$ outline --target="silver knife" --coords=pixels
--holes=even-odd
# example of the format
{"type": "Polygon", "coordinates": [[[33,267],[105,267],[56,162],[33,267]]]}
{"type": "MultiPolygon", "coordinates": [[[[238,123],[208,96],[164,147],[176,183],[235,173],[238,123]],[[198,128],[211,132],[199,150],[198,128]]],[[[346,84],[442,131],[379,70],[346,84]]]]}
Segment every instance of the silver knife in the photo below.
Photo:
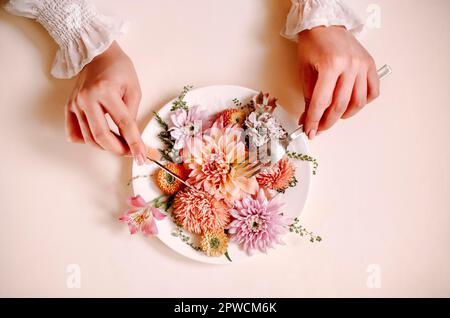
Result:
{"type": "Polygon", "coordinates": [[[198,190],[191,185],[185,181],[179,176],[171,171],[171,170],[167,168],[162,164],[158,161],[153,159],[148,156],[147,155],[147,159],[159,166],[162,169],[175,178],[187,187],[193,190],[198,191],[198,190]]]}

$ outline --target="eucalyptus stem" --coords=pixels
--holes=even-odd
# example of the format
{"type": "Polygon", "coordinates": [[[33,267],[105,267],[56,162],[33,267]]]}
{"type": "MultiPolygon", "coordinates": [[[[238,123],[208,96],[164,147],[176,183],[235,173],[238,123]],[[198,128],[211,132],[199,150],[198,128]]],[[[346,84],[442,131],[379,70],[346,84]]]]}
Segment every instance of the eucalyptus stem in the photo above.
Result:
{"type": "Polygon", "coordinates": [[[171,111],[178,110],[176,109],[181,109],[188,110],[188,106],[185,100],[184,99],[187,94],[193,87],[192,85],[186,85],[188,86],[184,86],[183,90],[180,94],[175,100],[172,104],[171,111]]]}
{"type": "Polygon", "coordinates": [[[149,177],[148,173],[147,175],[137,175],[129,179],[128,183],[127,181],[127,186],[130,186],[133,181],[140,178],[147,178],[149,177]]]}
{"type": "Polygon", "coordinates": [[[235,106],[239,108],[243,106],[241,101],[237,98],[235,98],[231,101],[233,102],[235,106]]]}
{"type": "Polygon", "coordinates": [[[304,161],[311,162],[311,163],[313,167],[313,172],[312,170],[313,175],[316,175],[318,166],[318,163],[316,159],[311,156],[295,152],[289,151],[286,152],[286,153],[288,157],[294,159],[304,161]]]}
{"type": "Polygon", "coordinates": [[[177,226],[177,229],[172,232],[171,235],[175,237],[179,237],[182,241],[193,249],[197,251],[201,251],[202,250],[201,247],[195,245],[191,240],[190,236],[186,235],[181,227],[177,226]]]}
{"type": "Polygon", "coordinates": [[[293,223],[289,225],[289,230],[291,233],[295,233],[300,235],[302,237],[307,236],[305,237],[309,237],[310,242],[319,242],[323,240],[320,236],[316,235],[312,232],[309,231],[300,224],[300,220],[298,218],[294,218],[294,222],[293,223]]]}

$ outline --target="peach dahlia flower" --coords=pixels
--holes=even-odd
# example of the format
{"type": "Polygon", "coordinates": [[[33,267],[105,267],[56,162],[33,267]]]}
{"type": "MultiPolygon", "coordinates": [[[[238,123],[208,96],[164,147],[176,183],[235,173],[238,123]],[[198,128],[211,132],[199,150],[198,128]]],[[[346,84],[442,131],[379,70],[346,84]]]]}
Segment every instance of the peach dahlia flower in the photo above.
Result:
{"type": "Polygon", "coordinates": [[[181,225],[184,229],[192,233],[200,234],[212,231],[223,230],[229,224],[230,218],[229,212],[230,208],[222,201],[217,199],[205,192],[186,188],[186,189],[178,192],[175,197],[172,205],[173,211],[173,215],[177,224],[181,225]]]}
{"type": "Polygon", "coordinates": [[[219,121],[203,134],[201,143],[188,147],[183,153],[184,161],[191,171],[189,177],[188,182],[197,188],[205,191],[219,199],[224,199],[228,202],[232,202],[237,199],[240,199],[248,195],[253,195],[258,191],[259,187],[255,177],[250,178],[244,177],[240,174],[238,165],[245,160],[247,152],[245,147],[243,130],[237,127],[223,127],[222,121],[219,121]]]}

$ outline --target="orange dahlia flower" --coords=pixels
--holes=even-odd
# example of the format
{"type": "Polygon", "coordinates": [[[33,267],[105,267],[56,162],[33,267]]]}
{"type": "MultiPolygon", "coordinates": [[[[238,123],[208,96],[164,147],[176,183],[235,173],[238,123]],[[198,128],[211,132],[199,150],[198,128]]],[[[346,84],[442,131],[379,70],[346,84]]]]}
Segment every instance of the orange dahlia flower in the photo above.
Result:
{"type": "MultiPolygon", "coordinates": [[[[182,189],[184,185],[178,180],[163,169],[159,169],[156,174],[156,183],[157,185],[163,193],[168,195],[172,195],[182,189]]],[[[165,167],[178,176],[184,180],[188,177],[188,172],[184,166],[180,164],[176,164],[170,162],[165,165],[165,167]]]]}
{"type": "Polygon", "coordinates": [[[283,158],[271,167],[267,168],[256,176],[257,181],[261,187],[278,191],[283,192],[290,186],[296,182],[295,175],[295,166],[290,162],[288,158],[283,158]]]}

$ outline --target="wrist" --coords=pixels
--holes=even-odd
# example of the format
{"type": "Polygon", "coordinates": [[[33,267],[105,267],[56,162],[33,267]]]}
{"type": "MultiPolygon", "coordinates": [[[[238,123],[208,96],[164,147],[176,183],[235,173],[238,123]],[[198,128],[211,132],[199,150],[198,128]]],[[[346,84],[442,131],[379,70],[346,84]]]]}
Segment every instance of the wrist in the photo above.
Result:
{"type": "Polygon", "coordinates": [[[103,59],[110,59],[116,57],[122,53],[122,51],[119,45],[116,41],[113,41],[109,47],[102,53],[95,57],[92,62],[103,59]]]}

